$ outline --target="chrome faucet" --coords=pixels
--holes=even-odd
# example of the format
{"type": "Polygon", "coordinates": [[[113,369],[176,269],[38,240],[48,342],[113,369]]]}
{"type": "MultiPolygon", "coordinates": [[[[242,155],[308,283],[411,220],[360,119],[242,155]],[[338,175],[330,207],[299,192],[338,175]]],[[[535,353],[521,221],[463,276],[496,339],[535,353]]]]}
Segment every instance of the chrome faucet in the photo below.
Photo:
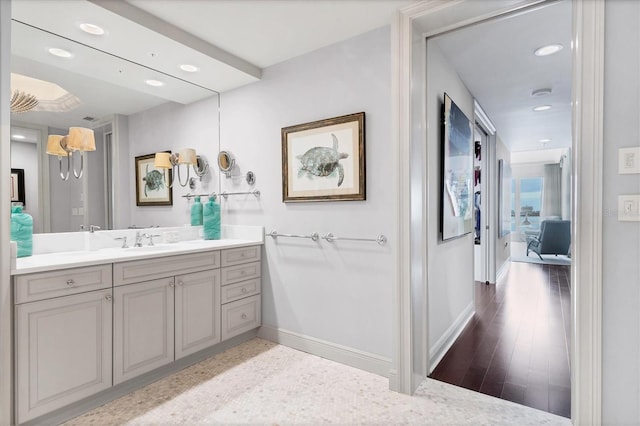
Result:
{"type": "Polygon", "coordinates": [[[101,228],[100,226],[92,225],[90,225],[89,230],[90,233],[94,233],[96,230],[100,230],[101,228]]]}
{"type": "Polygon", "coordinates": [[[154,237],[158,237],[162,236],[158,234],[154,235],[147,233],[146,233],[142,235],[144,236],[142,237],[150,239],[149,240],[149,246],[154,246],[154,242],[153,239],[154,237]]]}
{"type": "Polygon", "coordinates": [[[137,231],[136,233],[134,247],[142,247],[142,238],[145,236],[139,232],[141,231],[137,231]]]}

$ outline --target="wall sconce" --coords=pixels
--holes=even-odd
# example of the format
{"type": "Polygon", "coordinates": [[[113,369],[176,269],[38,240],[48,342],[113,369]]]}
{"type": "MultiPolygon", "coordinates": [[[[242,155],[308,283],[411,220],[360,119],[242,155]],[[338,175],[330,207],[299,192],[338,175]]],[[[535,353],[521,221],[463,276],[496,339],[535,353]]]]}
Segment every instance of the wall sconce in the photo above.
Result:
{"type": "MultiPolygon", "coordinates": [[[[188,183],[191,189],[195,189],[195,178],[190,178],[190,165],[196,175],[201,180],[209,172],[209,165],[205,158],[196,154],[195,149],[185,148],[176,153],[156,152],[153,166],[160,169],[172,169],[176,168],[179,182],[181,186],[185,187],[188,183]],[[180,165],[186,165],[187,173],[186,179],[183,184],[180,173],[180,165]]],[[[172,175],[171,182],[166,182],[166,173],[163,173],[165,181],[168,187],[172,187],[175,179],[175,173],[172,175]]]]}
{"type": "Polygon", "coordinates": [[[73,159],[73,153],[80,150],[80,155],[81,163],[79,172],[76,171],[75,164],[73,166],[73,175],[77,180],[83,176],[84,151],[96,151],[94,131],[91,129],[79,127],[69,127],[69,134],[65,136],[59,135],[49,135],[48,139],[46,152],[50,155],[54,155],[58,156],[59,162],[59,171],[61,179],[64,181],[68,180],[73,159]],[[62,157],[67,157],[67,168],[66,173],[63,173],[62,166],[62,157]]]}

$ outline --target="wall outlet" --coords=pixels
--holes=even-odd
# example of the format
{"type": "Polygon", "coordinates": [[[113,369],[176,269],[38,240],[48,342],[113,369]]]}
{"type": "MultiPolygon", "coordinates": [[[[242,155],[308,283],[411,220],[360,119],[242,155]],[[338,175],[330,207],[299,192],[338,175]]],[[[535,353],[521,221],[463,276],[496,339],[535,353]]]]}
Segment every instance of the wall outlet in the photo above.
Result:
{"type": "Polygon", "coordinates": [[[619,221],[640,221],[640,195],[619,195],[618,206],[618,217],[619,221]]]}
{"type": "Polygon", "coordinates": [[[627,174],[640,173],[640,147],[636,147],[632,148],[623,148],[619,149],[619,174],[627,174]]]}

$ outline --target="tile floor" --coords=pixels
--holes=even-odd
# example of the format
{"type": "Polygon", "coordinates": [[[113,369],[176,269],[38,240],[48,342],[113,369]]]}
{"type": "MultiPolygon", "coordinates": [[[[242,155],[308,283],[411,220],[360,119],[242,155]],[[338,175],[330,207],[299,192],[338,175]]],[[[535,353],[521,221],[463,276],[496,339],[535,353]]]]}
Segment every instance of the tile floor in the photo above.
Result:
{"type": "Polygon", "coordinates": [[[428,379],[422,383],[415,395],[409,396],[389,391],[386,378],[324,359],[261,339],[256,338],[217,355],[69,421],[66,425],[150,425],[275,424],[409,424],[434,425],[571,425],[568,419],[428,379]]]}

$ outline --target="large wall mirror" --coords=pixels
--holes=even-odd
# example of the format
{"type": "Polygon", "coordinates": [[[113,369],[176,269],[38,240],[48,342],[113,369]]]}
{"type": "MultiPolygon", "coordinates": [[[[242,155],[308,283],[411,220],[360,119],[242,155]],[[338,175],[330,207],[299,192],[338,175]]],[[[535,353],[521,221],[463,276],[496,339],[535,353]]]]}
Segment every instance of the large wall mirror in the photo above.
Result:
{"type": "MultiPolygon", "coordinates": [[[[34,218],[34,233],[78,231],[92,224],[98,224],[104,229],[122,228],[133,224],[127,223],[128,212],[123,214],[121,210],[131,208],[120,200],[114,177],[130,164],[118,161],[128,156],[135,141],[127,138],[127,118],[167,103],[187,105],[219,95],[214,91],[117,57],[19,21],[12,20],[12,54],[11,58],[12,88],[24,91],[38,90],[39,105],[30,111],[11,114],[11,168],[24,170],[25,182],[25,208],[34,218]],[[46,141],[49,134],[67,135],[69,128],[77,126],[94,129],[97,151],[84,153],[84,172],[82,178],[76,179],[72,176],[65,182],[59,177],[59,157],[46,155],[46,141]],[[53,47],[70,52],[72,57],[68,58],[52,55],[48,50],[53,47]],[[150,80],[162,81],[162,87],[144,84],[150,80]],[[114,219],[118,210],[120,219],[114,219]]],[[[211,154],[219,151],[219,133],[211,136],[211,154]]],[[[179,141],[158,141],[164,147],[178,148],[179,141]]],[[[218,111],[211,111],[212,116],[217,116],[218,111]]],[[[75,158],[77,168],[80,158],[75,158]]]]}

